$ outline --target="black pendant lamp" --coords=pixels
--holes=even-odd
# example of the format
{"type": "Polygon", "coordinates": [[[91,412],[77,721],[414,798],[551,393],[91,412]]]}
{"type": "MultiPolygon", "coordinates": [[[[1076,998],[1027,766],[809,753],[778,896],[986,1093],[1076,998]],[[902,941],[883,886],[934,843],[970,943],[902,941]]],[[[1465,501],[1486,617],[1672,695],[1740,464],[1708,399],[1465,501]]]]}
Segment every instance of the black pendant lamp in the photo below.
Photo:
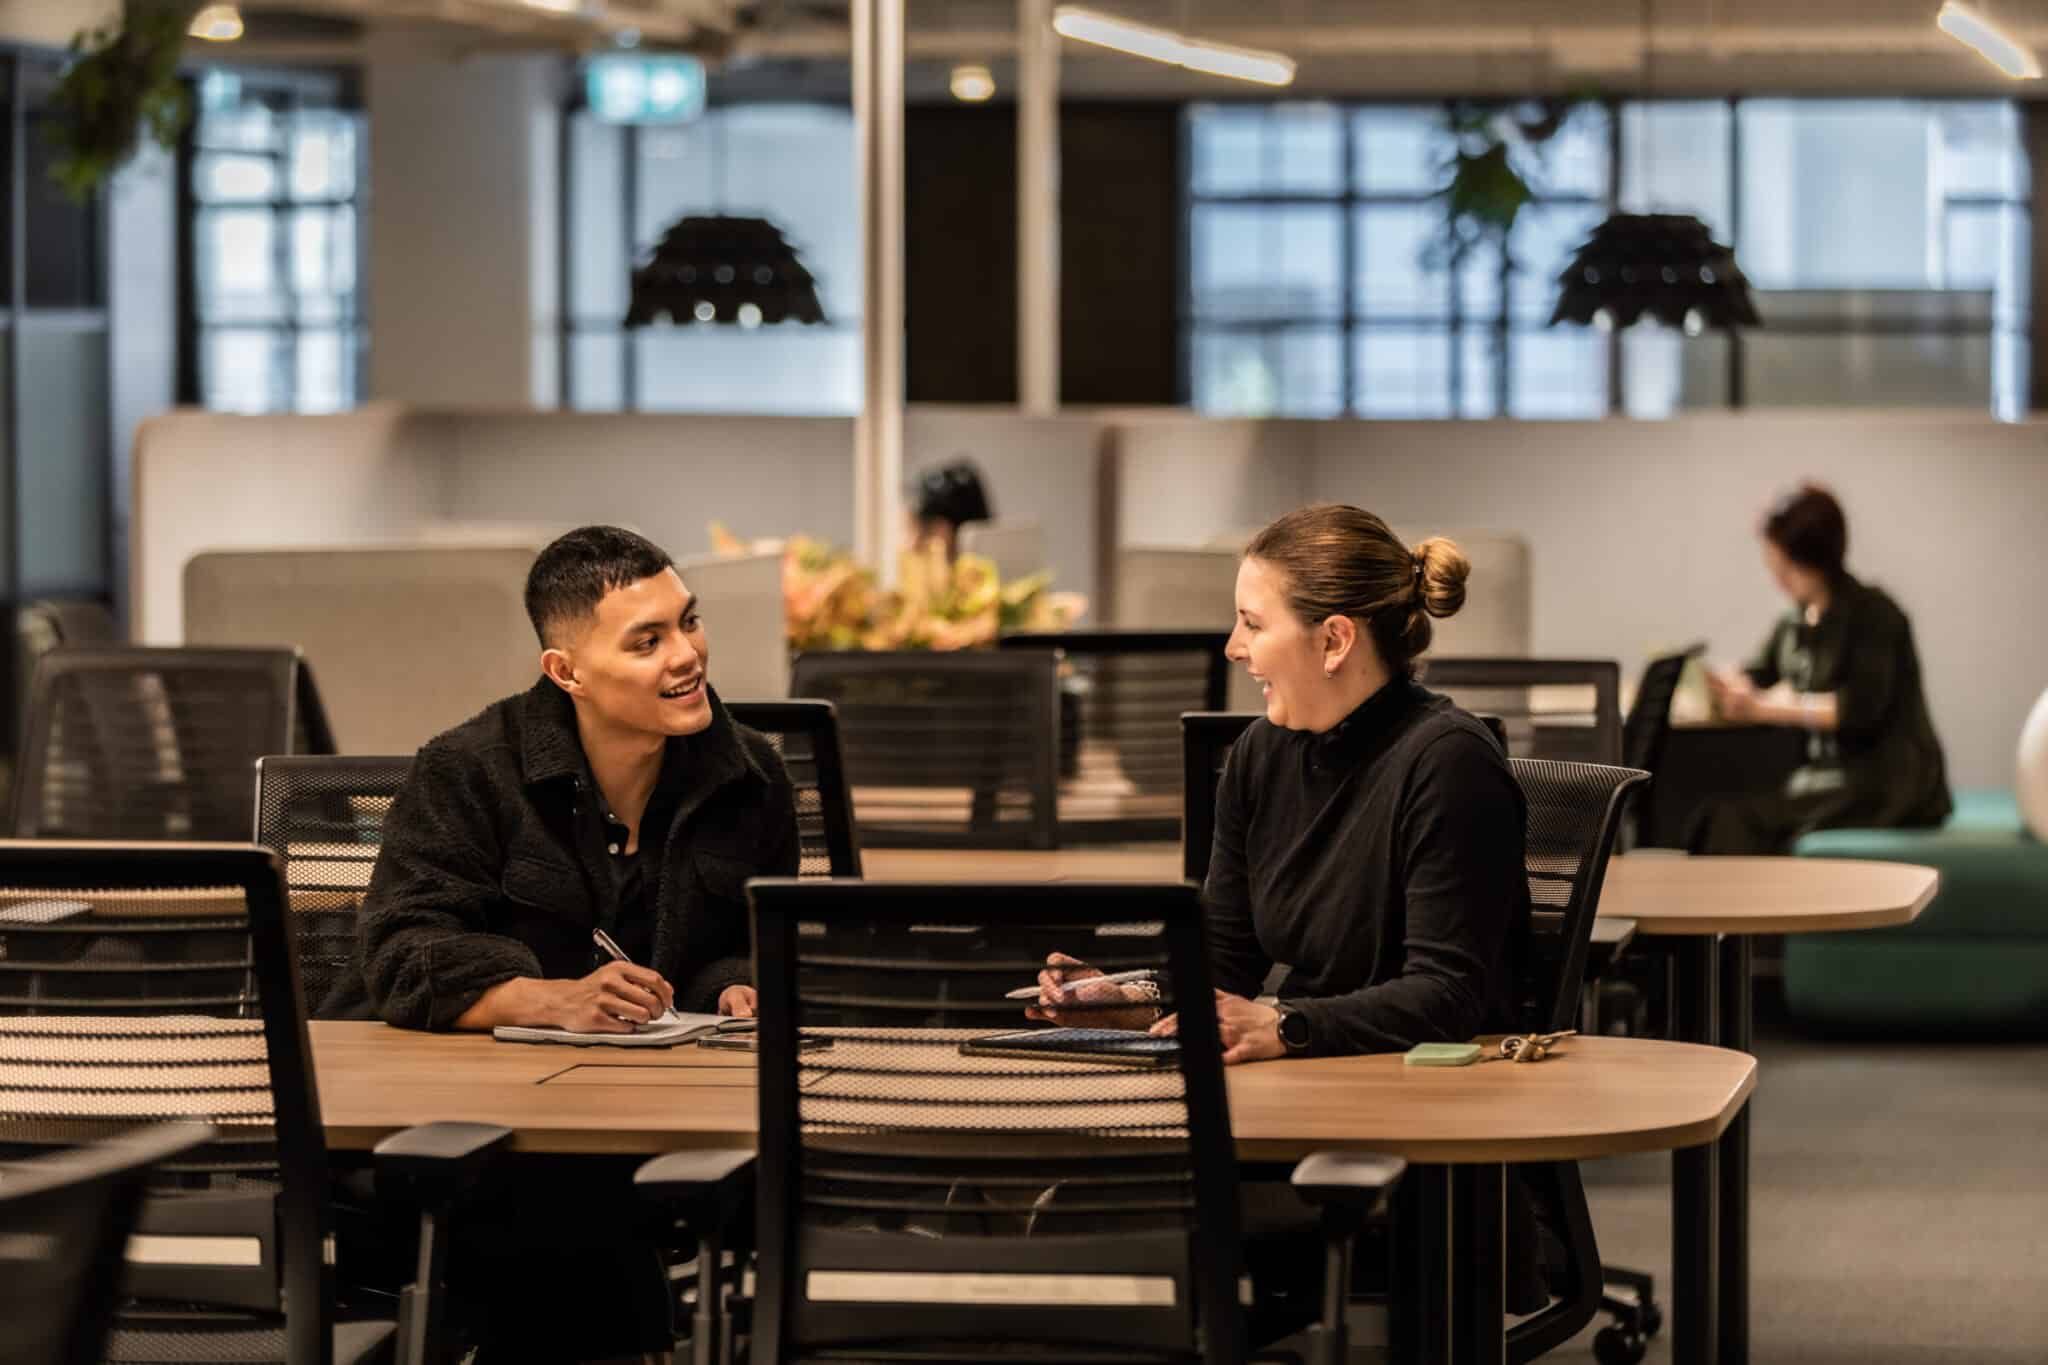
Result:
{"type": "Polygon", "coordinates": [[[814,325],[825,321],[813,277],[775,225],[757,217],[685,216],[669,227],[647,263],[633,270],[626,327],[642,327],[667,318],[678,324],[715,323],[752,327],[794,321],[814,325]]]}
{"type": "Polygon", "coordinates": [[[1566,321],[1608,330],[1634,324],[1645,314],[1694,336],[1708,327],[1724,329],[1761,325],[1749,288],[1729,246],[1714,241],[1707,226],[1695,216],[1664,214],[1615,214],[1599,225],[1559,277],[1560,291],[1550,324],[1566,321]]]}

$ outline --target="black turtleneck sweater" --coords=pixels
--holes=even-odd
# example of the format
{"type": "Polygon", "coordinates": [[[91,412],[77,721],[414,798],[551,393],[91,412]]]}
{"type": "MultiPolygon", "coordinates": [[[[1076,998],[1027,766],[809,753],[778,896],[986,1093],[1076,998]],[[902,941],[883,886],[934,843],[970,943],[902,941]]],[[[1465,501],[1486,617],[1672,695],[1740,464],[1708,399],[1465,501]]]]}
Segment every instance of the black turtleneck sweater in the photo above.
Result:
{"type": "Polygon", "coordinates": [[[1524,863],[1525,802],[1504,756],[1481,722],[1407,679],[1386,684],[1331,731],[1320,734],[1278,728],[1262,718],[1247,728],[1230,753],[1218,790],[1214,847],[1203,890],[1218,988],[1254,997],[1274,963],[1288,965],[1279,999],[1308,1017],[1316,1055],[1401,1051],[1423,1041],[1466,1041],[1477,1033],[1514,1028],[1515,981],[1528,928],[1529,904],[1524,863]]]}

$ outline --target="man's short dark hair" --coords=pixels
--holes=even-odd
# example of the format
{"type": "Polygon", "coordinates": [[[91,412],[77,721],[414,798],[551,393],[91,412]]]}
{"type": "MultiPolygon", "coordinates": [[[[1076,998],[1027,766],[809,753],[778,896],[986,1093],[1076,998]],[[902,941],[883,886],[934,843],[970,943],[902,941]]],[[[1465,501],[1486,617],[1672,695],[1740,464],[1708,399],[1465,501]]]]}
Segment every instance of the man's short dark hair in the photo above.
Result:
{"type": "Polygon", "coordinates": [[[523,596],[529,618],[543,647],[552,646],[551,632],[592,615],[606,594],[674,567],[669,553],[637,533],[613,526],[598,525],[579,528],[557,538],[540,552],[529,572],[523,596]]]}

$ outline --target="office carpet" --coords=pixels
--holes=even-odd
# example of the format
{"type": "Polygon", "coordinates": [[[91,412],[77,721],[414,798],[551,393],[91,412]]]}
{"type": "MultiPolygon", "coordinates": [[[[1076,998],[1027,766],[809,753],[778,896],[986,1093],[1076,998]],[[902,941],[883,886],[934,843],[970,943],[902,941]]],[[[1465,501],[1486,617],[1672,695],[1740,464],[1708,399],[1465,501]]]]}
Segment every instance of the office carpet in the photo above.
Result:
{"type": "MultiPolygon", "coordinates": [[[[1752,1127],[1752,1361],[1762,1365],[2037,1365],[2048,1360],[2048,1044],[1950,1045],[1817,1041],[1759,1021],[1760,1075],[1752,1127]]],[[[1645,1359],[1670,1361],[1668,1158],[1628,1158],[1588,1164],[1584,1173],[1603,1260],[1652,1271],[1667,1309],[1665,1330],[1645,1359]]],[[[1549,1358],[1592,1360],[1591,1329],[1549,1358]]]]}

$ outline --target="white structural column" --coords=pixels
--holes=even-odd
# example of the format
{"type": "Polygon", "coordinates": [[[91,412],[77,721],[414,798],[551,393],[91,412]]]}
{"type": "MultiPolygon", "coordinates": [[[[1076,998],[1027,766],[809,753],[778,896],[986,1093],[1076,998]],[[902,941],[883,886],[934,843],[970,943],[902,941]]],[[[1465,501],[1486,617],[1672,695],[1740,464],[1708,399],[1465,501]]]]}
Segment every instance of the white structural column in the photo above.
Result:
{"type": "Polygon", "coordinates": [[[904,0],[854,0],[852,7],[853,92],[860,161],[859,196],[863,258],[864,397],[854,434],[855,553],[877,568],[885,582],[894,582],[896,553],[902,530],[904,363],[904,0]]]}
{"type": "Polygon", "coordinates": [[[1019,402],[1025,414],[1049,415],[1059,407],[1060,303],[1059,37],[1051,27],[1052,0],[1018,0],[1018,310],[1019,402]]]}

